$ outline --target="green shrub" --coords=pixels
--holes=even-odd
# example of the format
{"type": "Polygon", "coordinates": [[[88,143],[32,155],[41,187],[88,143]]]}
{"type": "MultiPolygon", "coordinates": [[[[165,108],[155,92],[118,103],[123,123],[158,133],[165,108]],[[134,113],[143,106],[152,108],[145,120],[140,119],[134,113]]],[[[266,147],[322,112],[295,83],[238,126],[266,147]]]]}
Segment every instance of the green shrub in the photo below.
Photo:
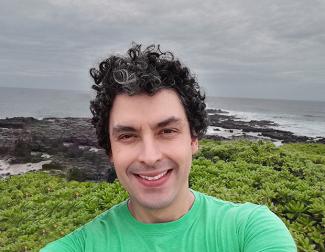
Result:
{"type": "MultiPolygon", "coordinates": [[[[194,157],[190,179],[191,188],[222,199],[235,202],[244,202],[248,201],[259,204],[265,204],[282,219],[291,232],[297,244],[299,251],[324,251],[325,201],[324,191],[325,179],[325,149],[323,144],[286,144],[277,149],[271,142],[227,141],[205,141],[201,142],[200,152],[194,157]]],[[[37,251],[47,243],[64,235],[84,224],[102,212],[127,198],[127,194],[116,180],[114,183],[102,183],[67,181],[63,178],[40,172],[36,172],[13,177],[0,181],[0,245],[1,251],[37,251]]]]}
{"type": "Polygon", "coordinates": [[[0,180],[0,245],[1,251],[37,251],[47,243],[70,232],[81,225],[87,222],[112,206],[126,199],[127,195],[118,182],[110,183],[102,183],[80,182],[72,181],[68,182],[63,178],[52,176],[42,172],[29,173],[19,176],[14,176],[6,180],[0,180]]]}
{"type": "Polygon", "coordinates": [[[277,148],[270,142],[227,141],[219,142],[205,140],[201,142],[201,147],[193,162],[190,180],[192,188],[225,200],[237,202],[244,202],[248,201],[259,204],[265,204],[285,222],[294,237],[298,247],[299,251],[324,251],[325,197],[324,189],[325,181],[325,145],[319,144],[287,144],[277,148]]]}

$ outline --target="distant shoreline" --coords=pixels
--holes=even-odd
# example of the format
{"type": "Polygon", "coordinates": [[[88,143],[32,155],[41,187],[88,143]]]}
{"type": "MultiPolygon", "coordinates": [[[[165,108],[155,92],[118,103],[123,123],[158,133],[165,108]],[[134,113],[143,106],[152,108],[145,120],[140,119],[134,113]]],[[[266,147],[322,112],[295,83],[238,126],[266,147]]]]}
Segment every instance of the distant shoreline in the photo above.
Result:
{"type": "MultiPolygon", "coordinates": [[[[58,172],[80,181],[89,180],[97,180],[113,181],[116,175],[107,160],[107,156],[104,150],[98,147],[94,128],[91,124],[91,118],[77,118],[73,117],[59,118],[45,118],[41,120],[30,117],[13,117],[15,118],[0,119],[0,178],[21,173],[25,171],[34,170],[45,169],[58,172]]],[[[239,120],[225,111],[208,109],[210,124],[205,139],[226,140],[246,139],[255,141],[260,140],[268,140],[273,142],[277,146],[287,143],[303,142],[304,143],[318,143],[325,144],[325,138],[321,138],[317,139],[304,136],[296,136],[291,132],[278,130],[271,127],[277,124],[271,121],[252,121],[248,122],[239,120]]]]}
{"type": "Polygon", "coordinates": [[[230,114],[226,111],[219,109],[208,109],[210,124],[207,134],[207,138],[217,139],[222,140],[241,139],[258,140],[269,140],[275,143],[275,145],[280,145],[283,143],[292,143],[296,142],[313,143],[325,143],[325,137],[320,137],[316,138],[312,137],[296,135],[289,131],[281,130],[274,128],[279,125],[273,121],[267,120],[256,120],[244,121],[230,114]]]}
{"type": "MultiPolygon", "coordinates": [[[[273,99],[221,97],[206,96],[206,103],[209,108],[217,109],[221,109],[229,112],[228,115],[232,115],[238,118],[237,120],[245,121],[256,120],[270,120],[280,125],[274,128],[289,131],[302,136],[314,137],[318,136],[325,137],[325,102],[289,100],[279,100],[273,99]]],[[[27,117],[32,117],[40,119],[51,117],[55,118],[76,117],[87,118],[91,116],[89,108],[89,101],[94,98],[95,94],[90,90],[86,91],[52,89],[12,88],[4,88],[0,87],[0,119],[11,118],[16,116],[27,117]]],[[[224,133],[229,135],[229,131],[224,133]]]]}
{"type": "MultiPolygon", "coordinates": [[[[286,98],[258,97],[238,96],[207,96],[208,98],[219,99],[219,98],[224,99],[241,99],[245,100],[246,99],[250,99],[264,101],[280,101],[299,102],[317,102],[324,103],[325,101],[325,100],[320,100],[316,99],[314,100],[291,98],[286,98]]],[[[0,86],[0,89],[13,89],[15,90],[20,89],[38,91],[36,90],[51,91],[61,91],[74,92],[79,93],[88,94],[93,92],[89,86],[89,89],[65,89],[53,88],[33,87],[16,87],[0,86]]]]}

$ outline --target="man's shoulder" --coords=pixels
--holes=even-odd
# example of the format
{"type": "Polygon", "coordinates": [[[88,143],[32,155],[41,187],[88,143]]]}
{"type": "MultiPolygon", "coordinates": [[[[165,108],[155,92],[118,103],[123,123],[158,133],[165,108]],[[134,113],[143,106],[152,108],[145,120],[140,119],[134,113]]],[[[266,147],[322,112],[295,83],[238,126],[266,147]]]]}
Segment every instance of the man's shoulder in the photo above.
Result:
{"type": "Polygon", "coordinates": [[[266,206],[262,205],[255,204],[250,202],[238,203],[233,202],[225,200],[219,198],[214,196],[208,195],[204,193],[192,190],[192,191],[197,199],[198,198],[200,202],[206,210],[212,209],[214,211],[219,211],[225,213],[225,212],[234,214],[239,213],[241,214],[245,213],[249,214],[255,211],[268,211],[268,209],[266,206]]]}
{"type": "Polygon", "coordinates": [[[96,244],[97,241],[103,241],[107,240],[106,234],[113,233],[118,227],[116,226],[120,221],[124,219],[123,216],[127,207],[126,200],[114,206],[107,210],[77,229],[63,237],[57,240],[50,243],[40,251],[42,252],[65,251],[84,251],[85,245],[87,240],[91,244],[96,244]]]}
{"type": "MultiPolygon", "coordinates": [[[[195,192],[196,197],[200,198],[201,206],[202,204],[200,216],[207,221],[206,225],[216,229],[214,233],[220,233],[223,238],[228,237],[234,243],[238,243],[240,248],[245,248],[249,251],[262,251],[265,247],[269,246],[269,248],[280,248],[277,250],[270,249],[270,251],[296,251],[295,244],[290,233],[281,219],[277,216],[265,205],[260,205],[248,202],[244,203],[235,203],[219,199],[215,197],[206,195],[202,193],[195,192]],[[274,241],[280,241],[276,245],[274,241]]],[[[219,242],[223,242],[225,240],[220,240],[219,242]]]]}
{"type": "MultiPolygon", "coordinates": [[[[198,192],[194,192],[195,195],[199,200],[201,206],[200,209],[201,209],[200,214],[203,219],[214,220],[214,224],[217,226],[227,226],[227,228],[234,228],[234,230],[240,230],[244,231],[248,226],[253,225],[257,225],[259,222],[262,226],[266,223],[270,223],[273,225],[283,225],[282,221],[266,206],[253,203],[249,202],[240,203],[236,203],[220,199],[216,197],[207,195],[203,193],[198,192]]],[[[209,225],[213,225],[210,222],[209,225]]]]}

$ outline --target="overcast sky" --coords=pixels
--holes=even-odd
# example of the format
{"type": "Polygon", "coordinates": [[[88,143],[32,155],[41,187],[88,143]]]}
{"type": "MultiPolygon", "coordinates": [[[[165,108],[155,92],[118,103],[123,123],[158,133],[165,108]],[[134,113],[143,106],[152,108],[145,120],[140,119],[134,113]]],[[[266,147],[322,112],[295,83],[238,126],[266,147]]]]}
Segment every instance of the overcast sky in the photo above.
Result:
{"type": "Polygon", "coordinates": [[[95,0],[72,1],[64,0],[0,0],[0,86],[88,90],[92,83],[88,73],[89,68],[111,53],[125,53],[133,41],[146,45],[153,43],[160,43],[162,49],[173,51],[176,57],[186,64],[197,77],[201,85],[208,95],[212,96],[320,100],[325,100],[325,0],[236,0],[204,0],[200,1],[184,0],[162,1],[142,0],[138,1],[124,0],[115,1],[95,0]]]}

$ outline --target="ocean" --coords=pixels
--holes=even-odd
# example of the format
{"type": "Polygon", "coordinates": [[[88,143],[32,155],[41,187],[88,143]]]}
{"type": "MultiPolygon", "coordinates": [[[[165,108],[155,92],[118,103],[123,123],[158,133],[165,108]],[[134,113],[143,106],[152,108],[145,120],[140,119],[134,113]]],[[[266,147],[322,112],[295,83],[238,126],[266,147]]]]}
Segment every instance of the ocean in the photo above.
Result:
{"type": "Polygon", "coordinates": [[[0,87],[0,118],[12,117],[16,117],[20,116],[25,117],[33,117],[39,119],[47,117],[90,117],[91,115],[89,108],[89,102],[92,96],[90,90],[89,93],[83,91],[65,90],[36,89],[28,88],[12,88],[0,87]]]}
{"type": "Polygon", "coordinates": [[[290,131],[297,135],[313,137],[325,137],[325,102],[321,101],[309,101],[287,100],[259,99],[243,98],[207,97],[207,104],[208,108],[219,108],[226,111],[244,121],[257,120],[269,120],[277,123],[280,125],[275,129],[290,131]]]}
{"type": "MultiPolygon", "coordinates": [[[[279,124],[278,129],[290,131],[298,135],[303,135],[313,137],[325,137],[325,102],[311,101],[278,100],[264,99],[236,98],[214,97],[207,97],[207,104],[208,108],[222,109],[237,117],[241,120],[249,121],[250,120],[270,120],[279,124]]],[[[32,117],[39,119],[46,117],[90,117],[89,102],[94,94],[90,91],[55,90],[41,89],[17,88],[10,88],[0,87],[0,118],[13,117],[17,116],[32,117]]]]}

